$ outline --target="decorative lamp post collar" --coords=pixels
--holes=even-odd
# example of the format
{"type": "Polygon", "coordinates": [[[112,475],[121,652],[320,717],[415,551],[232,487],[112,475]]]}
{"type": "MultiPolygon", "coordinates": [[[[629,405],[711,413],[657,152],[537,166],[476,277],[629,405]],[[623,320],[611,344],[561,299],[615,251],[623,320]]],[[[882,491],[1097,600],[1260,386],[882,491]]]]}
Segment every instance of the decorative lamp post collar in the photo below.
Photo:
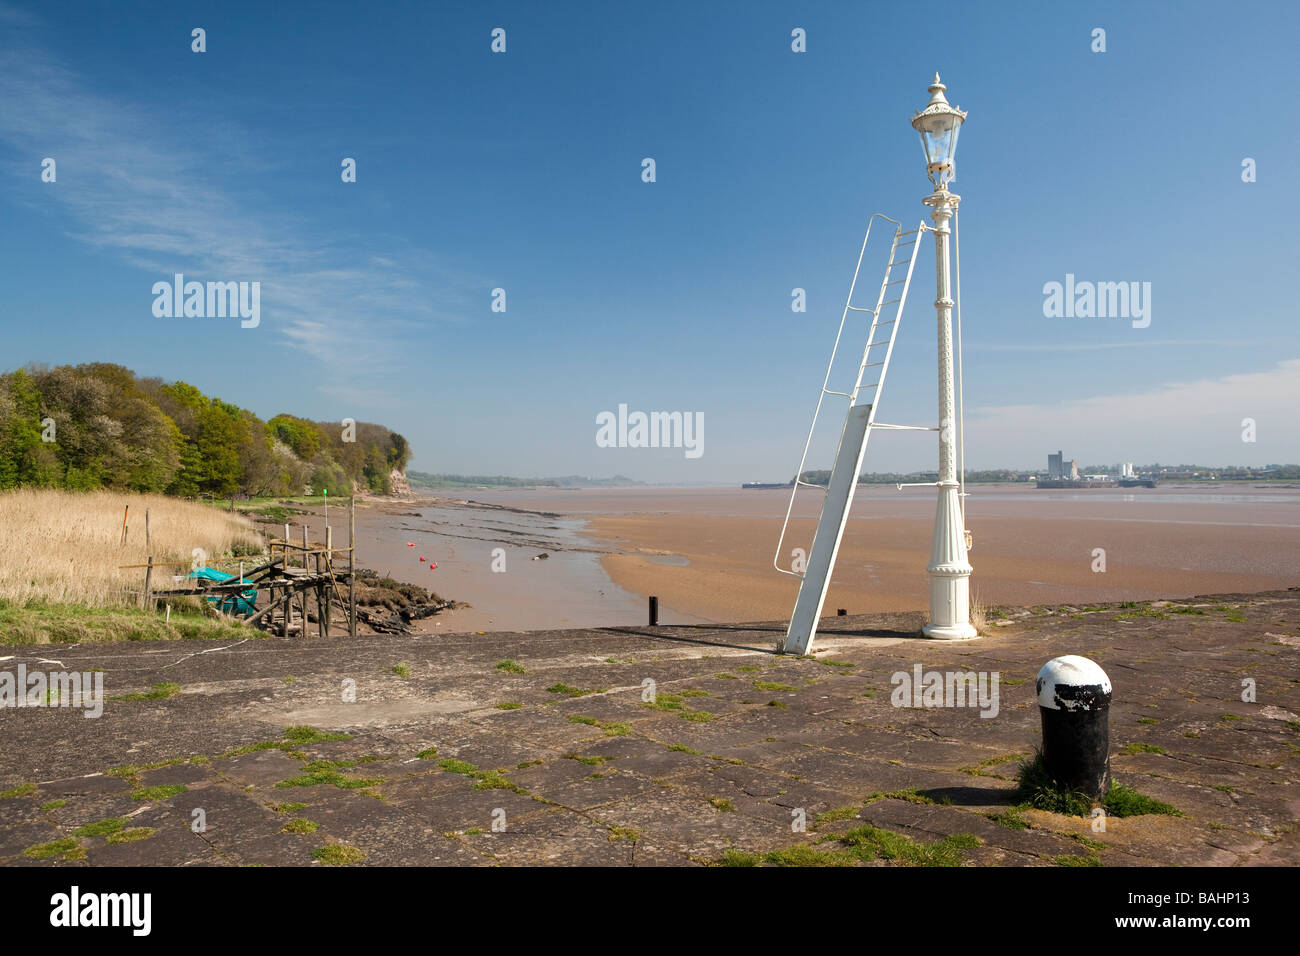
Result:
{"type": "Polygon", "coordinates": [[[955,177],[955,152],[959,131],[968,113],[950,105],[945,96],[946,87],[936,73],[933,82],[928,89],[930,100],[926,107],[914,115],[911,124],[920,136],[927,163],[927,174],[937,190],[944,190],[955,177]]]}

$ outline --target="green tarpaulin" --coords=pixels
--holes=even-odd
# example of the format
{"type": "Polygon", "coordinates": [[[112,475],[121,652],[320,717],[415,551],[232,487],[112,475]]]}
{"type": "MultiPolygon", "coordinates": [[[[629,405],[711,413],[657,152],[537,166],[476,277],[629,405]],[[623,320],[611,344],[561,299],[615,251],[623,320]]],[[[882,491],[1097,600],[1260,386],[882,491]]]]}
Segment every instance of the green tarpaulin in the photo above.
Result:
{"type": "MultiPolygon", "coordinates": [[[[217,608],[225,613],[234,614],[249,615],[254,612],[258,589],[251,587],[237,594],[225,596],[213,596],[208,598],[217,608]]],[[[209,580],[221,583],[235,580],[235,576],[212,569],[205,568],[192,571],[187,578],[209,580]]]]}

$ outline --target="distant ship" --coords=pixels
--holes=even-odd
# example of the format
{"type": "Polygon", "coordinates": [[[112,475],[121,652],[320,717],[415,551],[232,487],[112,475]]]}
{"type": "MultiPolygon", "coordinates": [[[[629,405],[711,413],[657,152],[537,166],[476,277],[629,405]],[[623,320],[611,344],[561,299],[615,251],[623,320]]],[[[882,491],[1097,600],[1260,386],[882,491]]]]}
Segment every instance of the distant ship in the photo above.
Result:
{"type": "Polygon", "coordinates": [[[742,489],[747,490],[787,489],[793,487],[793,482],[778,483],[748,482],[742,484],[742,489]]]}
{"type": "Polygon", "coordinates": [[[1124,488],[1145,487],[1154,489],[1157,485],[1157,479],[1153,476],[1129,476],[1110,480],[1054,478],[1037,478],[1036,483],[1037,488],[1053,490],[1062,489],[1124,488]]]}

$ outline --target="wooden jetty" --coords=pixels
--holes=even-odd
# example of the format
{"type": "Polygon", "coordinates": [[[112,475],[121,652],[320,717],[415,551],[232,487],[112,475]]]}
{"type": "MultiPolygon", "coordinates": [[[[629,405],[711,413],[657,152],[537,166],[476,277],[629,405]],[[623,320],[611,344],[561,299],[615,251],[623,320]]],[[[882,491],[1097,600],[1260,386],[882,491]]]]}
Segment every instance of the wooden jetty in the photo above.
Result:
{"type": "MultiPolygon", "coordinates": [[[[301,526],[301,541],[292,542],[289,523],[284,524],[284,538],[269,541],[270,560],[249,570],[224,581],[199,578],[188,579],[185,587],[154,590],[155,567],[189,567],[181,563],[156,563],[150,555],[148,564],[123,566],[146,568],[141,604],[146,607],[156,606],[156,600],[165,597],[189,597],[216,598],[218,613],[228,613],[225,606],[244,600],[253,604],[254,611],[240,619],[282,636],[307,635],[309,626],[314,621],[318,636],[329,637],[336,604],[344,617],[349,636],[357,636],[357,612],[354,569],[355,533],[355,501],[349,500],[349,545],[345,548],[333,548],[333,527],[325,526],[326,542],[311,543],[306,525],[301,526]],[[347,567],[336,566],[335,555],[347,555],[347,567]]],[[[146,514],[146,539],[149,534],[146,514]]]]}

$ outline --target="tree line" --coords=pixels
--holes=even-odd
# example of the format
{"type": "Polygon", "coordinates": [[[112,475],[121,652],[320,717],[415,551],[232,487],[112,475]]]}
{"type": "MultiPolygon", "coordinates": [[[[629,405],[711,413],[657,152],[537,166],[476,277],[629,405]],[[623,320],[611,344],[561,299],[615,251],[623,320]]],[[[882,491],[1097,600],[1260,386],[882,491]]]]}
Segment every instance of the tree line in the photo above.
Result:
{"type": "Polygon", "coordinates": [[[191,497],[265,496],[319,494],[324,488],[343,496],[356,489],[388,494],[392,471],[404,471],[411,451],[404,437],[379,424],[318,422],[285,414],[264,421],[255,414],[187,384],[142,377],[119,364],[95,363],[72,366],[31,366],[0,375],[0,489],[28,486],[74,489],[114,488],[191,497]]]}

